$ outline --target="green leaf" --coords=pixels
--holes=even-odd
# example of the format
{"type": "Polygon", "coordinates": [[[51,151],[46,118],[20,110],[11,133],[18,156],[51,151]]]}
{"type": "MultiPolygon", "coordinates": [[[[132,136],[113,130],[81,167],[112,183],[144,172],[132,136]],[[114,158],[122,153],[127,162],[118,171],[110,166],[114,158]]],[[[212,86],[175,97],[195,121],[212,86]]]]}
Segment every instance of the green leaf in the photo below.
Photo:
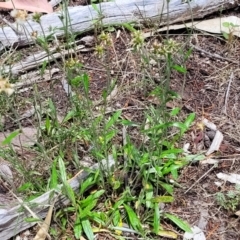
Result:
{"type": "Polygon", "coordinates": [[[160,204],[156,203],[154,205],[154,223],[153,221],[154,233],[158,234],[157,233],[159,232],[160,224],[160,216],[159,205],[160,204]]]}
{"type": "Polygon", "coordinates": [[[80,203],[82,208],[84,208],[90,204],[94,199],[92,195],[89,195],[87,198],[80,201],[78,202],[80,203]]]}
{"type": "Polygon", "coordinates": [[[111,127],[113,126],[120,116],[122,112],[121,111],[117,111],[117,112],[113,114],[113,115],[106,124],[105,129],[107,130],[111,127]]]}
{"type": "Polygon", "coordinates": [[[88,189],[95,184],[94,177],[95,176],[91,175],[81,184],[80,185],[80,193],[81,195],[88,189]]]}
{"type": "Polygon", "coordinates": [[[229,34],[227,32],[223,31],[222,32],[223,36],[227,41],[229,38],[229,34]]]}
{"type": "Polygon", "coordinates": [[[93,195],[92,195],[94,199],[97,199],[104,194],[105,190],[98,190],[100,191],[95,191],[97,192],[93,193],[93,195]]]}
{"type": "Polygon", "coordinates": [[[152,202],[151,202],[153,195],[153,187],[151,183],[149,182],[143,182],[144,190],[145,190],[146,206],[147,208],[151,208],[152,206],[152,202]]]}
{"type": "Polygon", "coordinates": [[[106,143],[108,143],[115,135],[116,137],[117,131],[118,130],[114,130],[110,131],[104,136],[105,138],[106,143]]]}
{"type": "Polygon", "coordinates": [[[74,234],[75,238],[80,239],[80,238],[82,235],[82,227],[80,218],[77,214],[76,222],[75,220],[74,227],[74,234]]]}
{"type": "Polygon", "coordinates": [[[184,58],[185,63],[189,58],[189,57],[192,53],[192,48],[191,48],[185,53],[184,58]]]}
{"type": "Polygon", "coordinates": [[[146,191],[146,207],[148,208],[152,208],[152,202],[151,202],[153,195],[153,191],[146,191]]]}
{"type": "Polygon", "coordinates": [[[63,183],[63,188],[65,191],[65,193],[71,201],[74,207],[76,204],[75,194],[69,183],[66,181],[67,182],[63,183]]]}
{"type": "Polygon", "coordinates": [[[133,210],[132,208],[125,204],[124,205],[125,209],[127,213],[129,221],[131,225],[134,229],[135,230],[141,231],[142,229],[142,227],[139,219],[136,214],[133,210]]]}
{"type": "Polygon", "coordinates": [[[34,189],[34,187],[32,183],[28,182],[26,183],[25,183],[18,188],[17,191],[20,192],[24,192],[25,190],[29,190],[34,189]]]}
{"type": "Polygon", "coordinates": [[[121,184],[121,182],[117,180],[114,180],[112,183],[114,191],[115,190],[116,190],[120,188],[121,184]]]}
{"type": "Polygon", "coordinates": [[[195,113],[190,113],[192,114],[189,114],[187,118],[184,123],[184,124],[187,130],[188,129],[189,129],[195,118],[195,113]]]}
{"type": "Polygon", "coordinates": [[[19,130],[17,130],[11,133],[2,141],[2,145],[10,144],[14,138],[18,135],[20,135],[18,134],[22,131],[19,130]]]}
{"type": "Polygon", "coordinates": [[[174,154],[175,155],[183,152],[183,150],[181,149],[175,148],[173,149],[169,149],[162,152],[160,156],[162,158],[168,158],[169,153],[170,154],[174,154]]]}
{"type": "Polygon", "coordinates": [[[82,76],[78,76],[72,79],[71,80],[70,82],[71,86],[75,87],[79,87],[82,80],[82,76]]]}
{"type": "Polygon", "coordinates": [[[168,194],[173,194],[173,186],[169,184],[161,182],[158,184],[168,192],[168,194]]]}
{"type": "Polygon", "coordinates": [[[177,168],[172,168],[171,171],[172,176],[174,180],[177,180],[179,175],[178,172],[179,167],[177,168]]]}
{"type": "Polygon", "coordinates": [[[91,214],[91,218],[92,220],[100,225],[105,225],[108,220],[109,220],[109,216],[106,214],[102,212],[97,212],[93,211],[91,214]]]}
{"type": "Polygon", "coordinates": [[[50,184],[50,189],[56,188],[58,184],[58,175],[56,167],[57,161],[57,159],[55,159],[52,165],[51,171],[50,184]]]}
{"type": "Polygon", "coordinates": [[[184,156],[184,159],[189,162],[190,161],[200,161],[206,159],[206,156],[201,154],[198,154],[194,155],[188,155],[184,156]]]}
{"type": "Polygon", "coordinates": [[[138,124],[125,119],[123,119],[122,121],[121,119],[121,124],[125,126],[133,126],[137,127],[140,125],[138,124]]]}
{"type": "Polygon", "coordinates": [[[180,111],[180,109],[181,108],[177,107],[173,109],[172,110],[170,113],[171,116],[176,116],[180,111]]]}
{"type": "Polygon", "coordinates": [[[34,218],[28,217],[30,218],[24,218],[24,221],[30,223],[34,223],[32,222],[38,223],[36,222],[41,222],[42,220],[38,218],[34,218]]]}
{"type": "Polygon", "coordinates": [[[165,175],[175,170],[179,170],[177,169],[181,168],[181,165],[176,164],[172,163],[174,164],[169,165],[171,166],[165,167],[164,168],[162,171],[163,175],[165,175]]]}
{"type": "Polygon", "coordinates": [[[64,184],[67,180],[66,170],[65,165],[61,156],[58,156],[58,161],[60,172],[61,179],[64,184]]]}
{"type": "Polygon", "coordinates": [[[179,122],[175,122],[170,125],[178,128],[182,131],[180,132],[185,132],[186,130],[186,125],[183,123],[179,122]]]}
{"type": "Polygon", "coordinates": [[[91,225],[89,221],[90,220],[85,219],[87,220],[82,220],[82,222],[81,222],[83,230],[86,235],[88,240],[94,240],[94,236],[91,225]]]}
{"type": "Polygon", "coordinates": [[[135,32],[136,30],[131,24],[127,23],[123,23],[122,26],[131,32],[135,32]]]}
{"type": "Polygon", "coordinates": [[[52,116],[56,116],[56,108],[52,100],[50,99],[48,103],[51,113],[52,114],[54,115],[52,116]]]}
{"type": "Polygon", "coordinates": [[[42,66],[40,72],[41,77],[43,77],[43,75],[46,69],[47,63],[47,62],[45,59],[42,64],[42,66]]]}
{"type": "Polygon", "coordinates": [[[69,184],[67,180],[66,170],[65,165],[63,161],[62,155],[61,153],[58,157],[58,161],[60,172],[61,179],[63,184],[63,189],[65,192],[65,193],[71,201],[74,206],[76,205],[76,203],[75,194],[73,190],[69,184]]]}
{"type": "Polygon", "coordinates": [[[62,122],[65,123],[67,122],[75,116],[75,111],[71,110],[71,112],[70,110],[64,118],[62,122]]]}
{"type": "Polygon", "coordinates": [[[45,123],[45,127],[47,132],[47,135],[50,135],[51,131],[51,122],[49,118],[49,116],[47,116],[46,119],[45,123]]]}
{"type": "Polygon", "coordinates": [[[112,222],[113,220],[113,225],[116,226],[118,226],[121,220],[121,215],[119,211],[120,210],[115,210],[117,211],[114,211],[113,218],[112,222]]]}
{"type": "Polygon", "coordinates": [[[83,75],[83,82],[85,93],[88,94],[89,92],[89,77],[85,72],[83,75]]]}
{"type": "Polygon", "coordinates": [[[118,200],[114,205],[113,208],[114,210],[118,209],[122,204],[123,206],[123,204],[125,200],[123,199],[118,200]]]}
{"type": "Polygon", "coordinates": [[[186,68],[183,67],[179,65],[173,65],[172,68],[181,73],[186,73],[187,72],[186,68]]]}
{"type": "Polygon", "coordinates": [[[186,232],[192,233],[191,227],[190,227],[188,223],[171,214],[165,213],[164,216],[166,217],[176,224],[178,227],[186,232]]]}
{"type": "Polygon", "coordinates": [[[91,211],[96,205],[98,201],[97,199],[96,199],[92,201],[82,210],[81,214],[81,218],[85,218],[86,217],[91,216],[91,211]]]}
{"type": "Polygon", "coordinates": [[[223,21],[222,26],[228,28],[230,27],[230,23],[228,22],[224,22],[223,21]]]}
{"type": "Polygon", "coordinates": [[[157,203],[172,203],[174,200],[175,199],[171,196],[157,196],[159,197],[154,197],[152,200],[152,202],[157,203]]]}

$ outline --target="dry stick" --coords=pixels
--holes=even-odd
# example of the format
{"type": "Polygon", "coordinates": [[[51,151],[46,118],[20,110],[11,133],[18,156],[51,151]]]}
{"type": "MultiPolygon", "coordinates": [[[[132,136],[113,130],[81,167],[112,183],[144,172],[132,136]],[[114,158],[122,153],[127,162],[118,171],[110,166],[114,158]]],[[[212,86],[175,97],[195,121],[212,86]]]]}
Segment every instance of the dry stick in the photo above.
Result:
{"type": "Polygon", "coordinates": [[[210,53],[192,44],[190,44],[190,46],[198,51],[199,51],[211,57],[211,58],[215,58],[226,61],[231,62],[236,64],[240,64],[238,63],[240,62],[232,60],[228,58],[221,57],[220,55],[216,54],[210,53]]]}
{"type": "MultiPolygon", "coordinates": [[[[20,204],[22,204],[23,207],[31,214],[33,218],[38,219],[40,218],[25,204],[21,198],[17,197],[18,196],[14,194],[12,190],[11,192],[10,188],[9,191],[11,194],[13,196],[17,199],[20,204]]],[[[51,240],[51,239],[50,235],[46,232],[45,231],[46,237],[50,240],[51,240]]],[[[38,224],[39,227],[42,228],[41,224],[39,223],[35,223],[38,224]]],[[[54,206],[56,200],[55,199],[53,205],[49,205],[51,206],[49,207],[54,206]]]]}
{"type": "Polygon", "coordinates": [[[223,113],[226,114],[227,114],[227,110],[226,112],[227,108],[227,104],[229,96],[230,88],[232,82],[234,78],[233,71],[230,76],[230,78],[227,89],[224,103],[223,113]]]}
{"type": "Polygon", "coordinates": [[[201,181],[201,179],[205,177],[208,173],[212,171],[214,167],[215,168],[217,166],[213,165],[210,169],[197,180],[192,186],[187,189],[184,193],[185,194],[194,187],[197,183],[201,181]]]}

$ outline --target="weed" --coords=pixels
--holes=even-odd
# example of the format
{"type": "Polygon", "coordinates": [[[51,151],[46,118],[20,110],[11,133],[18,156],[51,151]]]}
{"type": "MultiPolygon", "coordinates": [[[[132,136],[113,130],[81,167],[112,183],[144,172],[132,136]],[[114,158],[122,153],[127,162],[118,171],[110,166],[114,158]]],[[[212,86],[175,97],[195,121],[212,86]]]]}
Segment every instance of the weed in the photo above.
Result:
{"type": "MultiPolygon", "coordinates": [[[[70,201],[69,205],[56,212],[54,219],[63,233],[67,235],[69,228],[78,240],[84,234],[89,240],[94,239],[94,233],[111,229],[110,234],[119,238],[127,231],[143,237],[172,235],[176,234],[166,230],[162,222],[167,220],[172,222],[184,231],[191,231],[187,223],[165,210],[163,204],[174,202],[174,189],[171,180],[177,181],[180,169],[188,164],[195,156],[187,157],[180,146],[182,137],[190,127],[195,118],[195,114],[190,114],[183,120],[179,122],[180,108],[168,109],[167,103],[178,98],[177,94],[170,89],[171,73],[175,71],[185,74],[186,70],[184,66],[176,62],[174,56],[180,52],[180,45],[169,37],[160,42],[156,41],[149,47],[146,43],[141,30],[137,30],[130,24],[124,24],[125,28],[131,32],[130,51],[139,72],[137,84],[129,81],[129,85],[122,82],[120,76],[112,77],[114,66],[112,53],[115,53],[114,42],[110,33],[101,29],[101,9],[93,5],[99,16],[97,30],[102,30],[98,37],[95,52],[101,65],[105,67],[105,85],[99,97],[98,108],[92,98],[90,74],[84,69],[84,64],[79,60],[77,55],[70,55],[66,60],[63,56],[61,64],[55,60],[56,65],[60,67],[69,86],[68,106],[63,118],[59,119],[57,106],[50,97],[45,99],[44,104],[37,88],[34,89],[34,101],[36,112],[35,121],[39,132],[37,144],[31,148],[37,156],[34,163],[37,169],[32,170],[18,167],[20,175],[25,177],[24,181],[18,188],[19,192],[27,194],[30,200],[48,189],[56,189],[66,195],[70,201]],[[121,92],[128,87],[130,92],[137,92],[144,97],[154,96],[160,104],[154,105],[147,104],[139,118],[128,119],[124,114],[124,109],[113,108],[110,96],[114,89],[122,86],[121,92]],[[101,159],[108,159],[108,155],[112,155],[116,163],[113,169],[101,167],[90,174],[81,184],[78,192],[74,192],[69,184],[68,179],[73,176],[81,169],[90,170],[83,166],[81,160],[87,157],[101,166],[101,159]],[[150,64],[151,60],[155,61],[159,79],[155,82],[150,64]],[[47,169],[43,174],[39,174],[43,169],[47,169]]],[[[76,36],[72,35],[68,25],[70,20],[65,4],[61,18],[67,49],[74,47],[72,43],[76,36]]],[[[48,53],[50,60],[49,41],[53,40],[54,32],[49,36],[36,37],[36,44],[48,53]]],[[[3,143],[9,144],[19,131],[14,131],[3,143]]],[[[39,71],[42,76],[45,72],[49,63],[45,62],[39,71]]],[[[57,237],[58,233],[51,228],[51,234],[57,237]]],[[[121,70],[121,76],[128,73],[128,70],[121,70]]],[[[37,15],[34,20],[41,24],[37,15]]],[[[13,86],[8,84],[4,87],[8,89],[13,86]]],[[[12,150],[13,158],[18,158],[12,150]]],[[[190,55],[189,51],[183,58],[190,55]]]]}
{"type": "Polygon", "coordinates": [[[229,32],[228,33],[224,31],[222,31],[222,33],[224,37],[228,42],[228,43],[232,43],[232,42],[234,39],[234,31],[236,31],[235,28],[238,27],[239,27],[239,25],[231,23],[232,22],[223,22],[222,25],[223,27],[227,28],[229,32]]]}
{"type": "Polygon", "coordinates": [[[239,206],[240,200],[240,189],[239,185],[236,185],[234,190],[231,190],[229,191],[225,194],[221,192],[218,192],[216,196],[217,203],[222,207],[227,210],[235,211],[238,206],[239,206]]]}

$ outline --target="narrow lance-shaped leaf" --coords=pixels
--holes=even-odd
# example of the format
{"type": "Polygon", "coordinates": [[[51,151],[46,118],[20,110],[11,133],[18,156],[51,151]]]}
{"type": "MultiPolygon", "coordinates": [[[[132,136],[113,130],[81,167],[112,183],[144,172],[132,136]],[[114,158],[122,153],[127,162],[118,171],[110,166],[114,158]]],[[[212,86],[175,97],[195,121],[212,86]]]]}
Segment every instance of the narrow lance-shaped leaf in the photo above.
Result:
{"type": "Polygon", "coordinates": [[[76,220],[74,224],[74,235],[77,239],[81,239],[80,238],[82,235],[82,229],[81,220],[79,214],[77,214],[76,220]]]}
{"type": "Polygon", "coordinates": [[[171,214],[165,213],[164,216],[166,217],[176,224],[178,227],[186,232],[190,232],[191,233],[192,231],[188,223],[175,216],[171,214]]]}
{"type": "Polygon", "coordinates": [[[106,128],[106,130],[113,126],[116,121],[117,121],[121,114],[121,111],[116,111],[118,112],[114,113],[106,124],[105,130],[106,128]]]}
{"type": "Polygon", "coordinates": [[[160,224],[160,214],[159,205],[160,204],[156,203],[154,205],[154,225],[153,223],[154,227],[154,233],[158,234],[157,233],[159,232],[160,224]]]}
{"type": "Polygon", "coordinates": [[[58,176],[56,166],[56,161],[55,159],[52,165],[51,171],[50,184],[50,189],[56,188],[58,184],[58,176]]]}
{"type": "Polygon", "coordinates": [[[20,130],[17,130],[13,132],[8,135],[5,139],[5,140],[2,141],[2,145],[10,144],[15,137],[20,133],[20,130]]]}
{"type": "Polygon", "coordinates": [[[124,205],[125,209],[127,213],[129,221],[130,221],[130,223],[135,230],[141,231],[142,229],[140,221],[136,214],[133,210],[132,208],[125,204],[124,205]]]}
{"type": "Polygon", "coordinates": [[[91,225],[89,221],[90,220],[85,219],[87,220],[82,220],[82,226],[83,230],[86,235],[88,240],[94,240],[94,236],[91,225]]]}

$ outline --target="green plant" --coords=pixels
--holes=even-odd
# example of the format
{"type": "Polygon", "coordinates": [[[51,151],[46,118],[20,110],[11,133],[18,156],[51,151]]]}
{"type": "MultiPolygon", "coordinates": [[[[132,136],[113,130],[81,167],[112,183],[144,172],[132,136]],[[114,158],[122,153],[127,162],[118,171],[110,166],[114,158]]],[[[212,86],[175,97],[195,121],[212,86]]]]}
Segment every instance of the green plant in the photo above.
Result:
{"type": "Polygon", "coordinates": [[[238,185],[236,185],[234,190],[231,190],[229,191],[225,194],[221,192],[218,192],[216,195],[216,197],[217,203],[225,209],[228,210],[235,211],[238,206],[239,206],[240,202],[240,186],[238,185]]]}
{"type": "MultiPolygon", "coordinates": [[[[25,179],[17,191],[28,195],[29,200],[49,189],[54,189],[66,195],[70,199],[70,204],[57,212],[54,217],[62,233],[67,234],[67,230],[71,229],[76,239],[80,239],[84,234],[89,239],[94,239],[94,232],[102,230],[110,231],[111,235],[120,238],[123,231],[128,231],[146,239],[151,237],[168,236],[176,238],[176,233],[166,230],[162,224],[163,220],[170,221],[183,231],[192,231],[187,223],[176,216],[162,209],[162,204],[172,203],[174,199],[174,187],[171,180],[178,181],[179,170],[193,160],[200,159],[193,155],[187,155],[182,151],[181,142],[184,135],[189,129],[195,118],[195,113],[182,118],[180,106],[169,110],[166,104],[180,97],[170,87],[172,73],[186,74],[185,63],[192,51],[181,49],[179,43],[168,37],[160,37],[152,43],[147,44],[141,29],[135,29],[132,24],[124,24],[124,31],[129,31],[131,40],[129,44],[134,62],[137,67],[136,74],[137,81],[131,79],[128,84],[121,82],[122,76],[128,74],[127,61],[123,63],[124,67],[112,60],[116,51],[111,33],[103,28],[101,6],[91,4],[98,15],[98,20],[94,22],[96,31],[98,35],[94,53],[100,66],[104,66],[104,85],[97,101],[93,100],[91,77],[85,68],[78,55],[70,52],[75,46],[75,35],[71,34],[70,19],[67,9],[67,2],[63,2],[63,14],[59,17],[63,25],[61,29],[64,33],[64,42],[54,50],[60,52],[62,48],[70,51],[66,59],[63,55],[60,62],[54,59],[55,64],[62,70],[63,76],[69,85],[67,109],[59,119],[57,106],[52,97],[42,98],[36,85],[34,88],[33,101],[36,109],[35,124],[38,129],[38,142],[30,148],[37,156],[34,160],[34,169],[23,168],[19,163],[18,170],[25,179]],[[157,104],[148,104],[143,101],[144,109],[141,113],[137,108],[140,118],[127,118],[125,112],[127,108],[115,107],[122,103],[113,104],[110,97],[116,86],[120,95],[126,91],[140,95],[144,100],[151,96],[156,99],[157,104]],[[67,181],[81,169],[90,170],[82,165],[83,157],[89,157],[92,162],[99,162],[100,168],[89,175],[80,185],[80,189],[75,193],[67,181]],[[116,163],[113,169],[101,167],[101,159],[108,159],[108,155],[112,155],[116,163]],[[111,76],[116,65],[120,65],[119,75],[111,76]],[[152,61],[156,63],[155,70],[159,77],[152,76],[152,61]],[[175,57],[178,53],[185,60],[178,62],[175,57]],[[43,165],[46,171],[42,174],[43,165]]],[[[53,53],[50,51],[49,42],[54,40],[54,28],[49,36],[34,37],[36,45],[48,53],[48,58],[39,69],[42,77],[46,71],[53,53]]],[[[19,132],[14,130],[3,143],[9,144],[19,132]]],[[[2,150],[5,157],[12,154],[12,158],[17,159],[17,154],[13,151],[2,150]]],[[[58,232],[52,229],[51,233],[58,239],[58,232]]],[[[35,20],[41,25],[40,16],[35,16],[35,20]]]]}
{"type": "Polygon", "coordinates": [[[222,26],[228,29],[228,32],[222,31],[222,33],[224,37],[228,42],[229,43],[231,43],[233,41],[235,28],[240,26],[236,24],[234,24],[231,22],[224,22],[223,21],[222,26]]]}

